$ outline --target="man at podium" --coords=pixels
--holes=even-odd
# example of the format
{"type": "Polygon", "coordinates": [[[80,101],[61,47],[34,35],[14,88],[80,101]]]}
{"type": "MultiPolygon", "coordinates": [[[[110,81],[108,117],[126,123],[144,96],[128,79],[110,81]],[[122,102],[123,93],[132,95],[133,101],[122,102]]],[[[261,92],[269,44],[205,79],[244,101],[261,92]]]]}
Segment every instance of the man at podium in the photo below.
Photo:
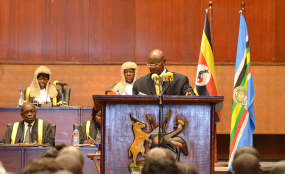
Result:
{"type": "MultiPolygon", "coordinates": [[[[159,77],[160,76],[165,73],[169,72],[164,66],[166,61],[163,51],[158,49],[155,49],[149,54],[147,67],[148,66],[150,70],[150,73],[140,78],[136,81],[135,82],[133,88],[133,94],[136,95],[159,95],[159,91],[158,87],[159,86],[154,84],[154,80],[152,80],[152,75],[156,73],[159,77]]],[[[190,95],[194,96],[195,94],[192,88],[189,83],[188,77],[185,76],[174,72],[172,77],[173,81],[168,81],[160,82],[162,85],[162,93],[165,95],[190,95]]]]}
{"type": "Polygon", "coordinates": [[[16,122],[11,126],[7,126],[6,132],[2,139],[0,143],[10,144],[25,143],[23,144],[35,143],[44,144],[49,146],[53,146],[55,140],[54,135],[55,137],[55,133],[52,129],[51,125],[48,123],[40,119],[36,118],[37,111],[35,107],[32,103],[28,102],[27,102],[22,105],[21,110],[21,116],[23,120],[24,121],[16,122]]]}

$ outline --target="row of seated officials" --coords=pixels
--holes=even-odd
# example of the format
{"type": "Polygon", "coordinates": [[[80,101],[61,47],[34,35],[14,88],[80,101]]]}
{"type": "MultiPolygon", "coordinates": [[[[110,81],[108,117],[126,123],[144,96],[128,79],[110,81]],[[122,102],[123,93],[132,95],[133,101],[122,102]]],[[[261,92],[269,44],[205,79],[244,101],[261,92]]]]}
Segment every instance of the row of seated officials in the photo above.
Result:
{"type": "MultiPolygon", "coordinates": [[[[24,92],[24,96],[25,102],[21,109],[21,115],[23,121],[15,123],[12,125],[8,125],[6,132],[1,141],[3,143],[9,144],[33,142],[37,142],[41,144],[46,144],[50,146],[54,145],[54,136],[55,132],[50,124],[42,120],[36,118],[36,114],[37,112],[35,106],[42,106],[48,103],[52,103],[53,106],[64,105],[68,105],[70,96],[70,88],[64,96],[64,101],[66,102],[60,103],[62,96],[61,91],[56,88],[57,87],[50,82],[51,76],[51,72],[46,66],[40,66],[35,72],[30,86],[24,92]]],[[[127,62],[122,65],[121,72],[122,80],[106,91],[106,95],[114,95],[118,90],[120,95],[135,95],[139,94],[152,95],[158,95],[159,93],[151,77],[152,74],[160,74],[168,72],[165,66],[166,59],[162,50],[156,49],[149,54],[147,67],[149,67],[150,73],[138,79],[138,71],[137,64],[133,62],[127,62]]],[[[173,82],[166,82],[162,83],[162,91],[164,95],[195,95],[187,77],[177,73],[173,73],[173,82]]],[[[82,138],[79,143],[92,143],[93,139],[89,139],[88,135],[90,135],[94,140],[98,129],[101,130],[99,124],[101,119],[96,120],[96,112],[93,110],[94,119],[91,121],[84,124],[83,125],[81,130],[82,138]],[[90,127],[90,131],[88,133],[88,127],[90,127]]],[[[99,111],[98,115],[102,113],[99,111]]]]}
{"type": "MultiPolygon", "coordinates": [[[[121,95],[136,95],[140,94],[145,95],[158,95],[159,93],[157,85],[154,84],[154,81],[151,76],[154,74],[160,75],[169,71],[165,66],[166,59],[165,59],[163,51],[158,49],[155,49],[149,54],[148,59],[148,63],[147,65],[150,71],[150,73],[138,79],[138,71],[137,64],[133,62],[125,62],[121,67],[121,75],[122,79],[104,92],[108,95],[113,95],[117,94],[117,92],[121,95]]],[[[56,84],[51,83],[51,71],[46,66],[41,66],[35,71],[33,79],[30,85],[24,92],[24,100],[33,103],[38,106],[43,105],[47,103],[52,103],[53,106],[64,105],[69,105],[70,95],[70,88],[67,88],[62,91],[56,88],[56,84]],[[61,103],[62,99],[62,92],[64,95],[63,103],[61,103]]],[[[166,81],[162,83],[162,93],[165,95],[195,95],[194,91],[189,83],[189,80],[187,76],[173,72],[173,82],[166,81]]]]}

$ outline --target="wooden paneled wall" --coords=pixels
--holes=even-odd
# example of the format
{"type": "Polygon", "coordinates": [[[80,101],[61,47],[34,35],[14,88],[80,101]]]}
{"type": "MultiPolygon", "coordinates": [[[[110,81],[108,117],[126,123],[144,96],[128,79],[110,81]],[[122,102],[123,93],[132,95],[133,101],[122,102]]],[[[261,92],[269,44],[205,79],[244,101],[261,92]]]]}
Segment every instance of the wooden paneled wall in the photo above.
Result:
{"type": "MultiPolygon", "coordinates": [[[[136,61],[139,65],[139,77],[148,73],[148,69],[144,65],[151,50],[155,48],[162,49],[165,53],[167,67],[172,71],[187,75],[193,87],[194,84],[205,15],[205,10],[208,6],[208,0],[0,0],[0,106],[17,106],[19,86],[24,89],[30,85],[34,72],[39,65],[47,65],[52,71],[52,81],[57,80],[68,83],[72,89],[70,105],[88,107],[92,106],[92,94],[104,94],[105,90],[120,80],[120,66],[123,61],[136,61]]],[[[251,58],[256,93],[255,104],[256,133],[265,134],[271,133],[282,134],[285,130],[282,126],[285,94],[280,91],[285,82],[280,76],[284,74],[285,52],[284,30],[285,26],[285,1],[281,0],[213,0],[213,16],[214,32],[213,44],[219,95],[225,96],[224,107],[222,113],[222,122],[218,124],[217,132],[222,134],[230,132],[230,124],[234,70],[239,24],[239,11],[241,7],[241,2],[245,1],[246,11],[246,19],[248,28],[251,58]]]]}
{"type": "MultiPolygon", "coordinates": [[[[30,64],[39,63],[68,64],[72,63],[81,64],[116,64],[131,60],[137,62],[146,62],[146,57],[153,48],[163,49],[169,62],[181,64],[198,61],[206,8],[208,8],[208,0],[92,0],[0,0],[0,61],[4,63],[11,62],[15,64],[22,63],[30,64]]],[[[241,2],[245,1],[246,9],[246,16],[252,60],[254,62],[285,62],[283,56],[285,52],[284,31],[285,15],[284,8],[285,2],[280,0],[213,0],[213,14],[214,34],[213,45],[216,62],[235,62],[239,22],[239,11],[241,7],[241,2]]]]}

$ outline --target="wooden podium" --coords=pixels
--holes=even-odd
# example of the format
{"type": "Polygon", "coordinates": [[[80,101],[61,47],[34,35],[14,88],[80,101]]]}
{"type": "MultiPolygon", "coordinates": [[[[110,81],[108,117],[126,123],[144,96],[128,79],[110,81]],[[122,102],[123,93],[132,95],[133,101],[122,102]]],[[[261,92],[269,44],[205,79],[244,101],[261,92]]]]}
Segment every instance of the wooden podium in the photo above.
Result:
{"type": "MultiPolygon", "coordinates": [[[[140,96],[94,95],[93,97],[95,105],[98,110],[98,105],[102,110],[102,151],[100,169],[102,174],[129,173],[128,168],[133,161],[133,159],[129,157],[129,149],[134,139],[134,134],[132,130],[132,125],[128,122],[131,121],[129,114],[147,126],[142,130],[148,133],[152,130],[146,116],[148,114],[152,116],[154,127],[158,126],[159,120],[159,104],[156,96],[140,96]]],[[[197,169],[198,173],[213,174],[214,172],[214,142],[215,106],[223,101],[223,97],[221,96],[212,97],[180,96],[165,96],[164,101],[162,119],[161,123],[163,123],[166,115],[169,113],[170,117],[165,129],[166,134],[173,132],[173,128],[177,123],[177,119],[181,119],[186,123],[181,133],[177,135],[186,141],[189,153],[185,157],[181,152],[180,157],[180,161],[194,165],[197,169]]],[[[145,159],[139,154],[136,161],[141,161],[145,159]]],[[[149,151],[148,143],[145,141],[146,153],[149,151]]]]}

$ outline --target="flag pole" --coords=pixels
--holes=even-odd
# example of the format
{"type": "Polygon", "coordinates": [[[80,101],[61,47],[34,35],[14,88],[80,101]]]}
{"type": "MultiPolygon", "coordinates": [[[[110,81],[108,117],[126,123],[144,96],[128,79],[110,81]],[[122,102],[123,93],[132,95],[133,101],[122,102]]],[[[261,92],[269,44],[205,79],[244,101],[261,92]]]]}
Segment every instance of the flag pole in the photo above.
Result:
{"type": "Polygon", "coordinates": [[[244,18],[246,19],[245,8],[245,2],[242,2],[241,5],[242,9],[241,10],[242,13],[244,18]]]}
{"type": "Polygon", "coordinates": [[[214,39],[213,34],[213,14],[212,1],[209,1],[209,9],[208,7],[209,14],[208,12],[209,16],[209,25],[210,27],[211,39],[213,45],[213,37],[214,39]]]}
{"type": "MultiPolygon", "coordinates": [[[[213,12],[212,1],[209,1],[209,7],[210,8],[206,9],[206,13],[208,10],[209,29],[210,27],[211,42],[212,42],[211,44],[213,48],[213,37],[214,39],[213,34],[213,12]]],[[[216,126],[216,122],[214,125],[214,163],[217,163],[217,141],[216,126]]],[[[214,56],[214,51],[212,47],[213,54],[214,56]]]]}

